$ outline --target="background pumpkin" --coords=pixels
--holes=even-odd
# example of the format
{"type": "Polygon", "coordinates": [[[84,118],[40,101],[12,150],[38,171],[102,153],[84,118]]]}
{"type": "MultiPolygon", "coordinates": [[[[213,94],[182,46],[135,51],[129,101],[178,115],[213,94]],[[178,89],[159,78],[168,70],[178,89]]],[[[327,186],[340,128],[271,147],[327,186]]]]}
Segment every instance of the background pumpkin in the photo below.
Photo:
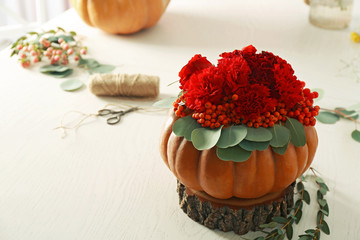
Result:
{"type": "Polygon", "coordinates": [[[161,156],[169,168],[181,183],[187,187],[196,191],[203,191],[213,197],[221,199],[227,199],[232,197],[243,198],[258,198],[270,193],[283,191],[285,189],[308,169],[314,157],[318,143],[318,139],[316,131],[314,127],[305,127],[307,143],[302,147],[296,147],[290,142],[287,150],[284,155],[280,155],[272,151],[270,147],[263,151],[253,151],[251,156],[246,162],[240,162],[224,161],[219,159],[216,154],[216,146],[208,150],[198,151],[191,142],[187,141],[184,137],[178,137],[172,131],[172,127],[174,123],[178,118],[171,112],[170,115],[164,126],[161,137],[160,146],[161,156]]]}
{"type": "Polygon", "coordinates": [[[134,33],[142,29],[151,27],[157,23],[165,10],[170,0],[92,0],[90,1],[86,0],[71,0],[71,3],[81,17],[88,25],[96,27],[110,33],[119,34],[127,34],[134,33]]]}

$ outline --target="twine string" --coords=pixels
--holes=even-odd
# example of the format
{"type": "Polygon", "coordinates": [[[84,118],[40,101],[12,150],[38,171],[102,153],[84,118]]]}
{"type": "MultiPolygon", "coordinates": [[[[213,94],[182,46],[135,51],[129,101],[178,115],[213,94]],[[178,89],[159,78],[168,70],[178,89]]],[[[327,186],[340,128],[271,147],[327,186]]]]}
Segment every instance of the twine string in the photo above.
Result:
{"type": "Polygon", "coordinates": [[[122,96],[145,97],[154,97],[158,96],[159,92],[159,81],[160,81],[158,76],[152,76],[141,74],[116,74],[109,73],[105,74],[97,74],[92,77],[89,84],[89,88],[92,93],[98,96],[122,96]]]}
{"type": "MultiPolygon", "coordinates": [[[[93,113],[88,114],[80,111],[73,110],[65,113],[62,117],[60,121],[60,125],[52,130],[62,129],[62,133],[61,137],[64,138],[67,136],[67,130],[76,130],[81,126],[82,126],[87,119],[93,117],[97,118],[99,115],[100,117],[99,112],[95,114],[93,113]],[[65,118],[71,114],[74,113],[81,115],[80,119],[72,125],[66,124],[65,122],[65,118]]],[[[136,112],[144,114],[150,114],[162,112],[166,111],[169,109],[150,107],[137,107],[127,104],[113,104],[109,103],[111,104],[107,104],[101,109],[108,109],[112,110],[117,109],[123,109],[125,110],[133,108],[138,108],[133,112],[136,112]]]]}

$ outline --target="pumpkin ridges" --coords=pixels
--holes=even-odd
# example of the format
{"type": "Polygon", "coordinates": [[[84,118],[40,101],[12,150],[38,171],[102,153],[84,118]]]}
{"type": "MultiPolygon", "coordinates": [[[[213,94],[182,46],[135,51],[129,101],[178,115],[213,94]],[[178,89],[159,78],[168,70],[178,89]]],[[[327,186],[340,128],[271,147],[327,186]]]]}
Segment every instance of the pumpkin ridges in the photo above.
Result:
{"type": "Polygon", "coordinates": [[[84,0],[71,0],[72,5],[74,6],[80,16],[88,25],[97,27],[107,32],[118,34],[128,34],[136,32],[144,28],[148,28],[156,24],[164,12],[170,0],[109,0],[105,1],[95,0],[90,1],[84,0]]]}
{"type": "MultiPolygon", "coordinates": [[[[170,148],[176,149],[177,159],[172,163],[175,167],[174,175],[181,181],[181,179],[187,179],[190,188],[201,188],[196,190],[205,192],[214,197],[225,199],[234,196],[240,198],[251,198],[255,193],[263,190],[266,184],[273,182],[273,185],[270,191],[275,192],[281,191],[294,181],[295,181],[297,176],[309,167],[313,159],[317,145],[317,135],[314,127],[305,127],[305,130],[307,142],[305,146],[300,148],[296,147],[291,143],[289,143],[288,149],[284,155],[279,155],[269,148],[264,151],[254,151],[247,161],[239,163],[230,161],[232,168],[228,166],[217,167],[230,162],[220,160],[216,155],[216,147],[209,150],[199,151],[197,156],[188,162],[193,162],[192,176],[193,182],[183,176],[189,175],[180,173],[183,167],[191,172],[191,168],[185,166],[179,167],[182,163],[186,163],[189,160],[184,158],[192,158],[187,152],[187,148],[182,148],[177,145],[170,144],[171,138],[180,138],[172,133],[172,126],[177,118],[172,112],[169,117],[173,120],[168,124],[164,125],[164,134],[169,136],[167,152],[166,147],[162,147],[163,154],[167,155],[164,159],[168,158],[169,165],[171,161],[170,148]],[[208,179],[213,177],[213,174],[218,174],[222,173],[224,178],[230,178],[228,179],[218,178],[217,186],[221,185],[224,190],[218,190],[217,195],[212,194],[215,190],[209,186],[210,192],[203,186],[203,182],[208,179]],[[264,165],[258,159],[258,165],[251,162],[260,158],[261,154],[265,155],[269,155],[273,164],[274,165],[263,168],[268,170],[261,174],[261,170],[257,169],[264,165]],[[207,166],[206,161],[202,161],[205,155],[211,156],[218,163],[212,162],[212,166],[207,166]],[[284,161],[276,166],[275,156],[282,157],[284,161]],[[283,167],[284,163],[294,164],[289,171],[283,167]],[[301,160],[296,156],[308,155],[305,160],[301,160]],[[294,175],[292,179],[285,176],[290,172],[290,176],[294,175]],[[208,178],[203,179],[204,174],[208,178]]],[[[181,141],[190,147],[193,151],[197,151],[193,146],[192,143],[181,137],[181,141]]],[[[208,182],[208,185],[213,184],[208,182]]]]}
{"type": "Polygon", "coordinates": [[[275,164],[275,170],[276,168],[274,186],[271,190],[271,192],[276,192],[280,191],[284,189],[288,186],[296,179],[297,169],[297,159],[295,147],[292,143],[289,143],[288,147],[285,153],[286,154],[281,155],[276,153],[273,153],[274,160],[275,164]]]}
{"type": "Polygon", "coordinates": [[[236,182],[236,186],[233,189],[233,195],[236,196],[240,196],[243,198],[247,198],[250,196],[249,193],[251,194],[253,187],[253,182],[255,181],[256,175],[255,177],[256,165],[257,151],[253,151],[249,159],[243,162],[239,162],[235,163],[236,182]]]}
{"type": "Polygon", "coordinates": [[[250,198],[256,198],[262,196],[266,194],[271,190],[273,185],[274,185],[275,173],[274,166],[275,165],[273,157],[271,153],[271,150],[272,149],[268,148],[263,151],[256,151],[257,155],[256,160],[257,158],[256,176],[255,180],[253,184],[253,196],[250,198]]]}
{"type": "Polygon", "coordinates": [[[173,132],[170,134],[167,151],[169,167],[176,177],[177,178],[179,178],[175,167],[177,158],[178,150],[179,147],[183,139],[183,137],[177,137],[173,132]]]}
{"type": "Polygon", "coordinates": [[[296,153],[297,157],[297,164],[298,168],[297,171],[296,178],[300,177],[303,173],[305,169],[305,167],[309,160],[309,156],[308,158],[309,152],[308,145],[306,142],[305,146],[301,147],[299,147],[295,148],[296,153]]]}
{"type": "Polygon", "coordinates": [[[163,160],[169,169],[170,169],[168,161],[168,153],[167,155],[168,143],[169,139],[172,132],[172,127],[175,121],[178,119],[173,112],[169,112],[167,121],[163,124],[163,129],[162,127],[160,138],[160,154],[163,160]]]}
{"type": "Polygon", "coordinates": [[[223,161],[218,158],[216,154],[216,148],[212,148],[212,149],[201,151],[199,162],[199,181],[200,185],[203,189],[207,193],[212,196],[221,199],[226,199],[232,197],[233,193],[233,168],[233,161],[223,161]]]}
{"type": "Polygon", "coordinates": [[[203,190],[199,184],[197,171],[193,170],[198,168],[198,160],[200,156],[200,152],[193,146],[191,142],[187,141],[183,138],[177,152],[175,166],[176,173],[179,181],[188,187],[194,190],[199,191],[203,190]]]}
{"type": "Polygon", "coordinates": [[[164,3],[163,1],[159,1],[147,0],[147,15],[146,22],[144,26],[144,28],[149,28],[156,24],[161,17],[163,13],[167,6],[167,4],[166,3],[164,7],[164,3]]]}
{"type": "MultiPolygon", "coordinates": [[[[137,11],[137,6],[131,5],[134,3],[138,3],[138,0],[133,1],[130,0],[126,1],[91,1],[90,19],[93,25],[106,31],[112,33],[116,33],[120,24],[122,27],[122,33],[129,33],[139,31],[141,28],[141,24],[138,22],[142,19],[140,14],[137,11]],[[111,18],[107,16],[112,16],[111,18]]],[[[139,10],[140,12],[141,7],[141,5],[139,10]]]]}
{"type": "Polygon", "coordinates": [[[309,168],[314,158],[318,144],[318,136],[315,128],[313,127],[305,127],[305,131],[307,139],[311,139],[311,141],[307,141],[307,143],[309,151],[308,160],[306,165],[303,171],[303,173],[309,168]]]}

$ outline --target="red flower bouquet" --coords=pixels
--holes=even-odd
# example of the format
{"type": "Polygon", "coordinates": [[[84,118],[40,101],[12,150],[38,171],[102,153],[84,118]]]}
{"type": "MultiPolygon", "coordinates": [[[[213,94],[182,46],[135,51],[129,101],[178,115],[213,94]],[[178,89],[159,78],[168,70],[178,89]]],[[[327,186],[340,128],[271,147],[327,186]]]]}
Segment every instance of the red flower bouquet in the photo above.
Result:
{"type": "Polygon", "coordinates": [[[251,45],[241,50],[237,50],[221,54],[217,66],[212,65],[206,58],[200,55],[195,55],[181,70],[179,74],[182,93],[174,104],[176,116],[181,117],[186,115],[184,110],[188,107],[193,113],[193,117],[204,127],[217,128],[222,125],[245,124],[250,127],[271,127],[279,121],[286,121],[286,117],[295,118],[306,126],[314,126],[317,121],[314,117],[318,114],[319,106],[313,106],[313,99],[317,97],[318,93],[305,88],[305,83],[297,79],[290,64],[283,59],[269,52],[256,53],[256,49],[251,45]]]}

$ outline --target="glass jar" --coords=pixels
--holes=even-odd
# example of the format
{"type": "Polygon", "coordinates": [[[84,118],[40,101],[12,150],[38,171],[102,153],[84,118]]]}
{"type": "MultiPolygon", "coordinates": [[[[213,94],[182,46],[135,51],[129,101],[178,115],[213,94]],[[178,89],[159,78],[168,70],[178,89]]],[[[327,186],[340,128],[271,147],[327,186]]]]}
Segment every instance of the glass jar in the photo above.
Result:
{"type": "Polygon", "coordinates": [[[310,12],[309,19],[312,24],[318,27],[329,29],[342,29],[347,28],[351,20],[352,10],[353,4],[353,0],[310,0],[310,12]]]}

